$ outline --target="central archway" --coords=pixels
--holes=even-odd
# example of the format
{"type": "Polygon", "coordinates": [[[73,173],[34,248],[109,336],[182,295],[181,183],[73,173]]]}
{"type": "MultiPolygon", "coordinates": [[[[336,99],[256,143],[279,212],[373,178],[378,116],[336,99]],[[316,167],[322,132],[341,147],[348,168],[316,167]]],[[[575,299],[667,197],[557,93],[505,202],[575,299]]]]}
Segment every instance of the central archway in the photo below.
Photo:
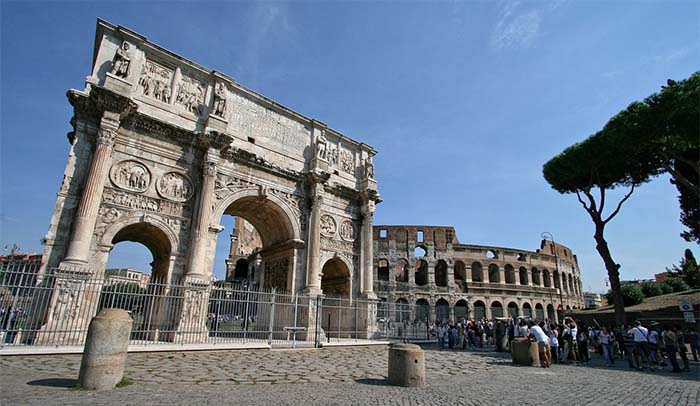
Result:
{"type": "MultiPolygon", "coordinates": [[[[235,263],[241,259],[245,259],[251,267],[255,267],[255,272],[246,272],[252,278],[251,283],[260,286],[265,289],[275,289],[287,291],[294,291],[304,280],[294,272],[299,268],[300,253],[298,249],[304,245],[300,240],[298,216],[286,201],[258,189],[246,189],[231,194],[222,199],[216,206],[212,218],[218,220],[212,224],[221,224],[223,216],[228,215],[243,219],[252,226],[259,237],[259,242],[261,246],[249,251],[250,257],[242,258],[230,258],[226,259],[235,263]]],[[[209,265],[212,272],[215,265],[213,261],[209,265]]],[[[221,259],[217,258],[216,266],[220,265],[221,259]]],[[[239,277],[243,277],[244,271],[241,269],[239,277]]],[[[224,237],[226,243],[234,243],[224,237]]]]}

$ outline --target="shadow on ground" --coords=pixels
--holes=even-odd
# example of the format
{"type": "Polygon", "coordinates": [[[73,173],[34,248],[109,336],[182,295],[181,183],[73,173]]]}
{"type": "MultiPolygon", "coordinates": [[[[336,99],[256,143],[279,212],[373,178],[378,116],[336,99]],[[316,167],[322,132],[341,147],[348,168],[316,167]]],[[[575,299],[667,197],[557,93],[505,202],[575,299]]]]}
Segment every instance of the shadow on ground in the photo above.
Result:
{"type": "Polygon", "coordinates": [[[43,379],[27,382],[28,385],[35,386],[42,386],[60,388],[75,388],[78,382],[77,379],[61,378],[49,378],[47,379],[43,379]]]}
{"type": "Polygon", "coordinates": [[[355,379],[355,382],[362,384],[371,385],[376,385],[385,386],[389,385],[388,380],[389,379],[384,378],[380,379],[370,378],[358,378],[360,379],[355,379]]]}

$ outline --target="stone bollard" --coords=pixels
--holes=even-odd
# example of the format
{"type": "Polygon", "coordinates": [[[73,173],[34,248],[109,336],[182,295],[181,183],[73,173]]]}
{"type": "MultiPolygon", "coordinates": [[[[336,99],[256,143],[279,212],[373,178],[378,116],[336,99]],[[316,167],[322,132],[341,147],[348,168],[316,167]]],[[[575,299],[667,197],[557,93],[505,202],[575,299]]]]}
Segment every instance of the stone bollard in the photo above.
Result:
{"type": "Polygon", "coordinates": [[[389,360],[388,373],[389,383],[394,386],[413,387],[420,387],[425,386],[426,382],[425,375],[425,357],[424,352],[418,345],[408,344],[393,344],[389,350],[389,360]]]}
{"type": "Polygon", "coordinates": [[[537,342],[530,341],[528,338],[514,338],[511,343],[512,364],[530,366],[539,366],[540,362],[537,342]]]}
{"type": "Polygon", "coordinates": [[[92,319],[90,323],[86,340],[80,370],[78,382],[81,387],[98,390],[112,389],[122,380],[127,354],[129,340],[133,322],[127,312],[121,309],[105,309],[92,319]]]}

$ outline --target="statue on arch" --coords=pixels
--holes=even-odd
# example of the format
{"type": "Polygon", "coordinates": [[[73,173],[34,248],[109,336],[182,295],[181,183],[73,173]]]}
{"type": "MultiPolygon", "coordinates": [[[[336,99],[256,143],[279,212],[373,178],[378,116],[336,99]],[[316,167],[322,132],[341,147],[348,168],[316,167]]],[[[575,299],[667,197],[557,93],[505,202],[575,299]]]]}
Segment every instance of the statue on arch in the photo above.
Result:
{"type": "Polygon", "coordinates": [[[129,49],[130,47],[129,43],[124,40],[121,46],[116,52],[113,60],[111,73],[118,77],[126,79],[129,73],[130,61],[129,49]]]}

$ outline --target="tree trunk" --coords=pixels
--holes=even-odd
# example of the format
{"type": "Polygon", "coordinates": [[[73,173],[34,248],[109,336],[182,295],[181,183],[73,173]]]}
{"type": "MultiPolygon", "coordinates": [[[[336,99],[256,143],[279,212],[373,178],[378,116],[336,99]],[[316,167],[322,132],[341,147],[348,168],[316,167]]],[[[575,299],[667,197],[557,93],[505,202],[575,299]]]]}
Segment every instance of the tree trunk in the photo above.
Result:
{"type": "Polygon", "coordinates": [[[618,327],[622,327],[626,322],[624,303],[620,285],[619,272],[620,265],[615,263],[609,250],[608,245],[604,237],[604,231],[605,223],[599,220],[594,219],[596,231],[594,237],[596,241],[596,248],[604,262],[610,281],[616,320],[618,327]]]}

